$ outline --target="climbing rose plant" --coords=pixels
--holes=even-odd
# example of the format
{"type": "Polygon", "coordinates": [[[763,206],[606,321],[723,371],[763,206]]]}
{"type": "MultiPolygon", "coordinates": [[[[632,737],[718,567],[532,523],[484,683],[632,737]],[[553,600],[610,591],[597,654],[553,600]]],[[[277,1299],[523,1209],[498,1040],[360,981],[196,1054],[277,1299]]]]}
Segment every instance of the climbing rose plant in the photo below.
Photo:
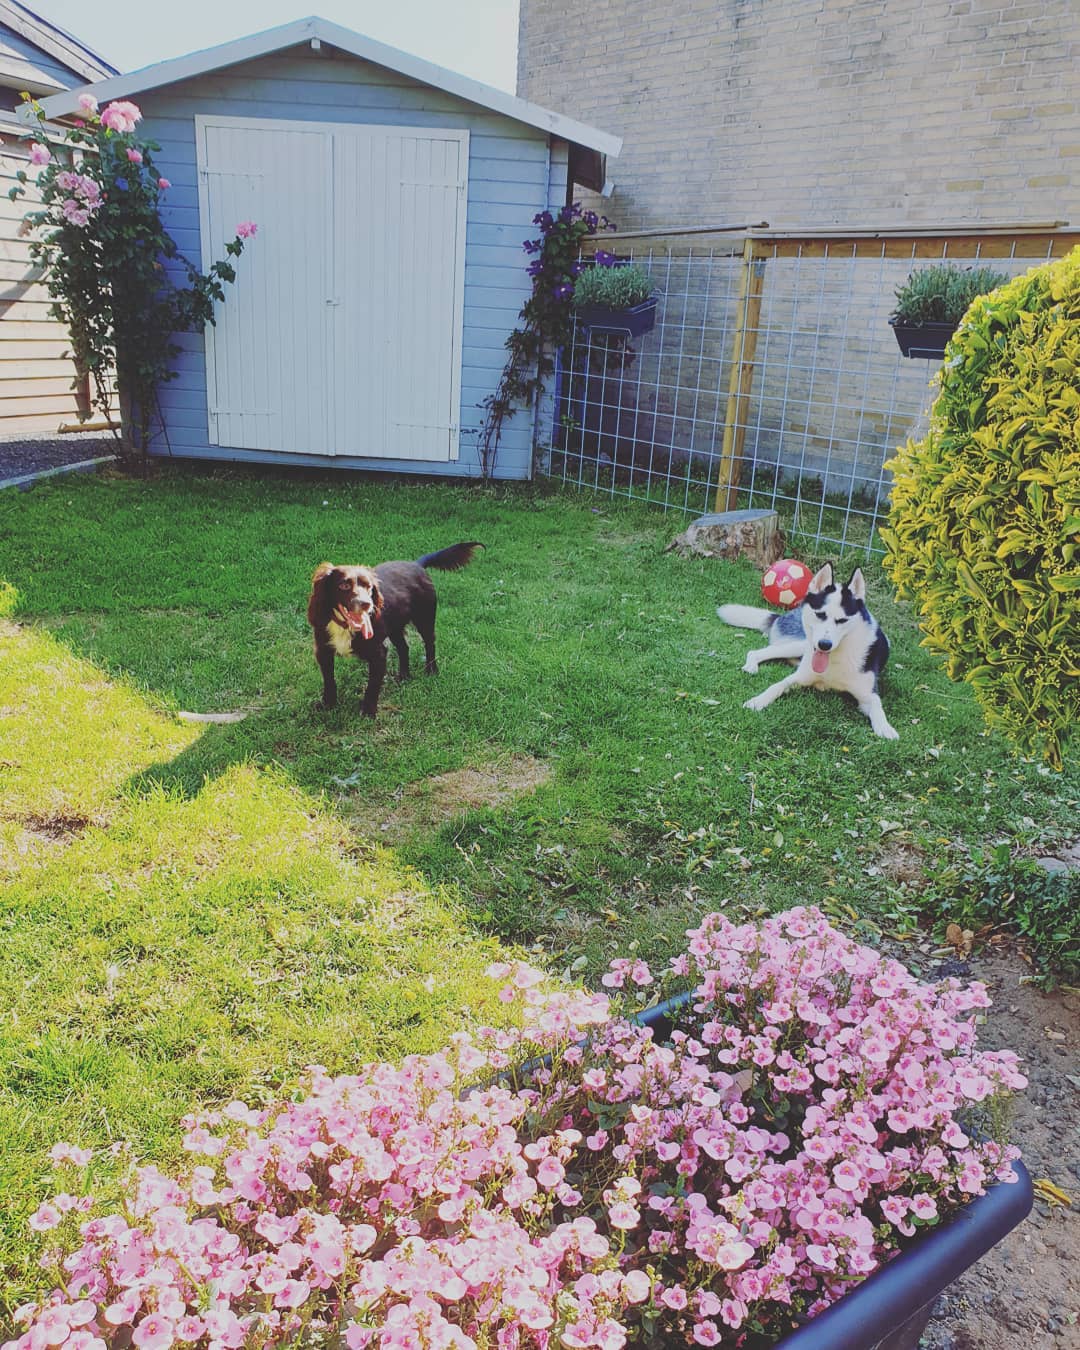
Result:
{"type": "MultiPolygon", "coordinates": [[[[343,1344],[351,1350],[461,1350],[715,1346],[766,1347],[876,1269],[917,1229],[936,1224],[995,1180],[1013,1182],[1016,1151],[969,1128],[1001,1121],[1000,1100],[1026,1084],[1013,1053],[976,1050],[976,1014],[989,1004],[984,987],[948,979],[932,986],[833,929],[817,908],[796,908],[756,927],[709,915],[666,976],[694,990],[665,1044],[597,993],[542,990],[543,973],[516,961],[490,968],[521,1025],[456,1034],[446,1051],[337,1078],[312,1068],[302,1098],[260,1110],[239,1101],[187,1119],[184,1140],[194,1165],[175,1179],[148,1165],[134,1170],[121,1208],[98,1207],[91,1194],[92,1155],[66,1142],[52,1150],[66,1186],[32,1214],[31,1227],[49,1235],[43,1263],[56,1274],[55,1292],[15,1313],[22,1330],[3,1350],[207,1347],[343,1344]]],[[[657,981],[646,961],[619,959],[603,979],[609,988],[651,992],[657,981]]]]}
{"type": "MultiPolygon", "coordinates": [[[[146,450],[154,421],[161,421],[157,395],[161,384],[175,378],[176,334],[201,330],[214,320],[214,304],[225,299],[224,285],[236,279],[232,263],[257,227],[245,221],[225,248],[226,258],[213,264],[205,275],[183,256],[161,222],[160,203],[172,184],[155,169],[152,153],[161,147],[134,134],[142,113],[133,102],[115,101],[100,111],[92,94],[79,97],[81,116],[66,132],[56,155],[42,140],[31,143],[29,159],[43,205],[25,217],[23,231],[32,235],[31,259],[42,269],[52,302],[51,312],[69,331],[76,368],[92,377],[92,407],[109,420],[113,371],[131,410],[131,429],[136,448],[146,450]]],[[[30,175],[21,170],[9,195],[14,200],[25,194],[30,175]]],[[[44,110],[26,94],[25,99],[44,129],[44,110]]]]}
{"type": "MultiPolygon", "coordinates": [[[[582,242],[601,231],[616,229],[613,223],[576,203],[562,207],[555,216],[547,210],[533,217],[541,238],[525,240],[522,248],[532,257],[527,269],[533,291],[519,313],[521,323],[505,340],[508,355],[496,392],[483,400],[484,415],[478,438],[480,465],[485,479],[493,474],[504,423],[519,407],[530,406],[542,390],[546,379],[555,371],[554,353],[571,342],[574,320],[572,304],[576,280],[586,266],[580,261],[582,242]]],[[[614,261],[613,255],[597,252],[597,263],[603,265],[614,261]]]]}

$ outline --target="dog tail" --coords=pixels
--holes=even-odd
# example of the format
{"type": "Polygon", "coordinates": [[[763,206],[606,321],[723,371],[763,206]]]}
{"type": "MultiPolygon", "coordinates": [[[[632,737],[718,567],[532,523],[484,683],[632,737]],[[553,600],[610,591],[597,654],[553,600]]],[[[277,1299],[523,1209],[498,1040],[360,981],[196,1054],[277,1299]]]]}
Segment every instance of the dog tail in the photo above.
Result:
{"type": "Polygon", "coordinates": [[[426,569],[449,571],[457,570],[464,567],[471,561],[476,550],[485,546],[481,543],[475,541],[459,543],[441,550],[424,556],[417,560],[418,565],[426,569]]]}
{"type": "Polygon", "coordinates": [[[763,609],[736,604],[730,604],[717,607],[717,614],[721,620],[730,625],[743,628],[755,629],[767,635],[770,631],[777,617],[775,613],[763,609]]]}

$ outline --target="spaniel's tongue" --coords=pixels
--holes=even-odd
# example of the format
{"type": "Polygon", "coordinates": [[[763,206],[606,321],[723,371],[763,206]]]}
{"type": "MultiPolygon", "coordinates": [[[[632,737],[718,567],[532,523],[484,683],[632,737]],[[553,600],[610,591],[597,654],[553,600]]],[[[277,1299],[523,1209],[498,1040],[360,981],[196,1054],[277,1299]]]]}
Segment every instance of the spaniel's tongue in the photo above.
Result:
{"type": "Polygon", "coordinates": [[[365,640],[370,640],[373,635],[373,631],[369,616],[366,612],[359,614],[347,611],[346,616],[350,630],[357,633],[365,640]]]}
{"type": "Polygon", "coordinates": [[[815,673],[822,674],[827,670],[830,659],[830,653],[826,651],[815,650],[812,655],[812,668],[815,673]]]}

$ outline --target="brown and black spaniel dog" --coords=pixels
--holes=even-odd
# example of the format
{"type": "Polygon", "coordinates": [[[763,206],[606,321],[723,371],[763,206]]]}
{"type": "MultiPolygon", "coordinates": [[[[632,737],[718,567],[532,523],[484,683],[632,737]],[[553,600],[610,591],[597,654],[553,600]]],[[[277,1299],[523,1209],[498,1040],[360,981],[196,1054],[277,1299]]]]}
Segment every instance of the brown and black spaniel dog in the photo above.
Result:
{"type": "Polygon", "coordinates": [[[481,543],[464,541],[414,561],[391,561],[372,568],[322,562],[314,573],[307,615],[314,634],[315,657],[323,678],[322,708],[335,708],[337,695],[334,667],[335,655],[356,656],[368,663],[369,676],[360,711],[374,718],[386,669],[386,639],[390,640],[398,654],[398,677],[402,682],[409,677],[409,655],[404,628],[412,622],[424,641],[427,674],[437,673],[435,642],[436,590],[425,569],[453,571],[468,565],[481,543]]]}

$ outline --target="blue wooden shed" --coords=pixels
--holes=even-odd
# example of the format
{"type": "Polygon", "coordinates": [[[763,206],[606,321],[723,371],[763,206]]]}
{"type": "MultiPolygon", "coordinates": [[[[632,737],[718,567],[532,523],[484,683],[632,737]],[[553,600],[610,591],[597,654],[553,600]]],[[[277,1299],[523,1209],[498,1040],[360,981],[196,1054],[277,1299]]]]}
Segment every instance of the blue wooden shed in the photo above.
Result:
{"type": "MultiPolygon", "coordinates": [[[[164,223],[184,254],[208,267],[244,220],[259,226],[238,264],[238,279],[205,335],[183,335],[178,378],[160,391],[165,426],[150,452],[205,459],[478,476],[479,403],[494,391],[505,359],[504,343],[530,290],[522,241],[534,233],[533,216],[566,201],[569,163],[587,166],[576,177],[597,178],[605,156],[618,154],[620,139],[314,17],[47,98],[45,114],[54,120],[75,113],[79,94],[136,101],[143,112],[140,134],[161,144],[155,163],[173,186],[164,194],[164,223]]],[[[532,471],[533,417],[523,413],[507,424],[494,474],[523,479],[532,471]]]]}

